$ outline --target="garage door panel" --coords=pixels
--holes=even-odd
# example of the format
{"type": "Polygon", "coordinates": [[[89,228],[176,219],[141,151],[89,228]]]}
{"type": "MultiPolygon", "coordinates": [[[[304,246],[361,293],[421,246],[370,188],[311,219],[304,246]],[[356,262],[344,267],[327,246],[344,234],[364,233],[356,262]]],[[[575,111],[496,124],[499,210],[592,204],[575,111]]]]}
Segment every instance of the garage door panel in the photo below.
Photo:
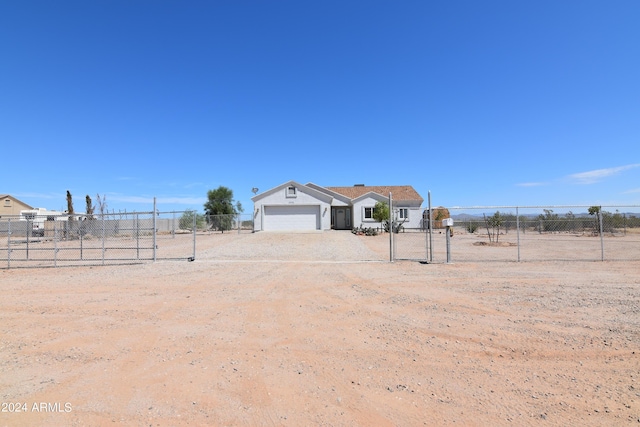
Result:
{"type": "Polygon", "coordinates": [[[267,231],[276,230],[319,230],[319,206],[306,205],[300,206],[264,206],[264,225],[263,229],[267,231]]]}

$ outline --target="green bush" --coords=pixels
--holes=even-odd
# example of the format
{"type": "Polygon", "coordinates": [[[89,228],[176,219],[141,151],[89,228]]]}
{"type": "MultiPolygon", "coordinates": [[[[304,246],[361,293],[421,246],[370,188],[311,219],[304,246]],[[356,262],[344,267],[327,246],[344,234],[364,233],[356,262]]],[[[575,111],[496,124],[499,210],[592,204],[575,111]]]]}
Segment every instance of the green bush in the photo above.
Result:
{"type": "Polygon", "coordinates": [[[196,225],[197,228],[204,228],[206,222],[204,216],[196,213],[196,211],[192,210],[186,210],[182,215],[179,220],[179,229],[188,230],[193,230],[194,217],[195,215],[196,225]]]}
{"type": "Polygon", "coordinates": [[[466,226],[466,228],[467,232],[472,233],[473,233],[479,228],[479,224],[477,222],[469,221],[466,226]]]}

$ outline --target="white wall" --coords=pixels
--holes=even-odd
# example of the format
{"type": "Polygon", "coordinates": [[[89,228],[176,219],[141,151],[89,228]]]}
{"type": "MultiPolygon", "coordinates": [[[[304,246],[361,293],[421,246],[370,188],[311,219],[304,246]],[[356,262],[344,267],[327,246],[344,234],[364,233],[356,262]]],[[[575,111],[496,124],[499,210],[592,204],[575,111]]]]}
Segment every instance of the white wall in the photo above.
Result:
{"type": "MultiPolygon", "coordinates": [[[[362,226],[365,227],[382,228],[382,223],[372,220],[364,219],[364,207],[373,207],[380,200],[372,197],[368,197],[361,200],[354,204],[353,211],[353,226],[358,227],[362,226]]],[[[396,205],[395,201],[393,206],[394,212],[399,208],[408,208],[409,210],[408,214],[409,218],[403,225],[406,228],[421,228],[422,224],[422,208],[418,206],[410,206],[400,202],[396,205]]],[[[388,203],[388,199],[383,201],[388,203]]]]}
{"type": "Polygon", "coordinates": [[[257,231],[263,230],[264,206],[319,206],[320,218],[320,230],[330,230],[331,215],[330,204],[324,201],[317,199],[314,195],[304,192],[305,188],[296,186],[297,190],[296,197],[286,197],[286,187],[280,188],[270,194],[268,194],[254,203],[254,208],[253,212],[254,218],[254,229],[257,231]]]}
{"type": "Polygon", "coordinates": [[[364,219],[364,207],[374,207],[376,203],[381,200],[371,197],[366,197],[366,198],[359,200],[355,203],[353,207],[353,227],[358,227],[362,226],[365,227],[382,228],[382,224],[378,222],[371,219],[364,219]]]}

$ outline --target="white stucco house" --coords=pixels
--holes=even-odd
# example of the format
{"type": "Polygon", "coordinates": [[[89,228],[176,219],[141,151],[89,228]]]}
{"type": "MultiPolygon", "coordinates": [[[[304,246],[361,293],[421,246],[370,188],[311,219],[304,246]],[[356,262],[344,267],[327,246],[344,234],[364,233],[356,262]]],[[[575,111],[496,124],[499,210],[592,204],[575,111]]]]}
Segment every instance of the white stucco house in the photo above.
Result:
{"type": "Polygon", "coordinates": [[[424,199],[410,186],[374,186],[356,185],[349,187],[323,187],[312,183],[302,184],[295,181],[290,181],[253,196],[254,231],[281,231],[338,230],[348,230],[354,227],[382,227],[381,223],[373,220],[373,212],[376,202],[381,201],[389,202],[389,193],[392,193],[394,218],[403,223],[404,228],[421,228],[423,224],[423,210],[421,206],[424,199]]]}

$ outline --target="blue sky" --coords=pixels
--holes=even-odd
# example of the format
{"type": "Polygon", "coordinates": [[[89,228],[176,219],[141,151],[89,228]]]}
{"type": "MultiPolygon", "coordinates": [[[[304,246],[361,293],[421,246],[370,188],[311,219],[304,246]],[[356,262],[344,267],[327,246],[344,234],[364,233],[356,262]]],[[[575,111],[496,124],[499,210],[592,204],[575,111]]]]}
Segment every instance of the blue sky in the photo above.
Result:
{"type": "Polygon", "coordinates": [[[0,138],[4,160],[0,189],[34,206],[65,210],[65,191],[73,193],[76,211],[84,209],[84,196],[105,195],[109,211],[149,211],[156,196],[160,211],[202,209],[208,190],[227,185],[250,213],[253,186],[263,191],[290,180],[327,186],[368,185],[413,185],[426,200],[429,189],[435,205],[454,206],[491,205],[640,205],[640,4],[637,0],[445,1],[141,1],[61,1],[7,1],[0,3],[0,138]]]}

